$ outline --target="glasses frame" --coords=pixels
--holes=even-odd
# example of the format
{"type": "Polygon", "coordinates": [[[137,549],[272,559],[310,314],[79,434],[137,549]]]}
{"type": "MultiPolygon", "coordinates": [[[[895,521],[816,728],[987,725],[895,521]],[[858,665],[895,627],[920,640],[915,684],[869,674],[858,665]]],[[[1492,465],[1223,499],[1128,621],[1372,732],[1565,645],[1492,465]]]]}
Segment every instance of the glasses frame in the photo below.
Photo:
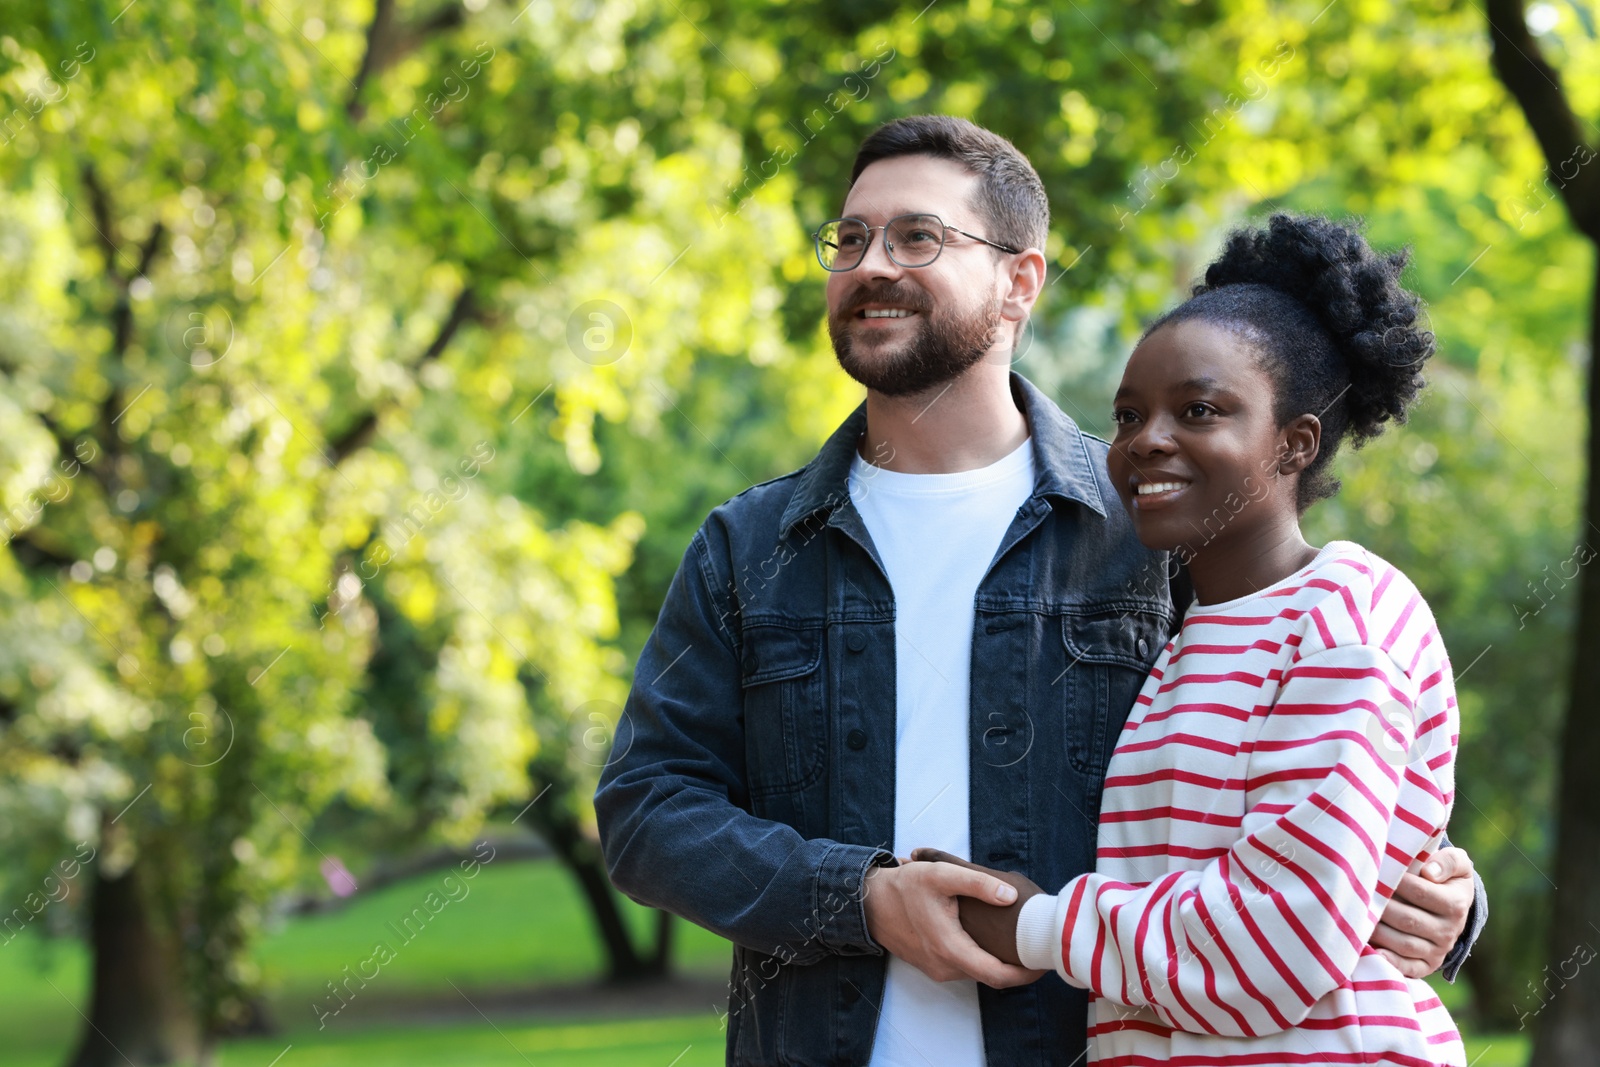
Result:
{"type": "Polygon", "coordinates": [[[941,228],[940,248],[928,262],[913,265],[904,263],[895,257],[893,244],[885,237],[885,250],[892,263],[905,269],[918,269],[929,266],[938,260],[947,244],[947,232],[952,231],[968,238],[1010,254],[1020,254],[1022,250],[996,242],[945,223],[941,217],[933,213],[917,212],[895,216],[882,225],[876,227],[867,225],[864,220],[849,216],[825,220],[812,235],[814,250],[819,263],[825,270],[835,273],[844,272],[855,269],[864,261],[872,242],[875,231],[887,229],[903,219],[923,218],[936,220],[941,228]],[[856,222],[867,230],[867,240],[855,262],[849,267],[832,267],[823,261],[821,230],[828,225],[847,221],[856,222]]]}

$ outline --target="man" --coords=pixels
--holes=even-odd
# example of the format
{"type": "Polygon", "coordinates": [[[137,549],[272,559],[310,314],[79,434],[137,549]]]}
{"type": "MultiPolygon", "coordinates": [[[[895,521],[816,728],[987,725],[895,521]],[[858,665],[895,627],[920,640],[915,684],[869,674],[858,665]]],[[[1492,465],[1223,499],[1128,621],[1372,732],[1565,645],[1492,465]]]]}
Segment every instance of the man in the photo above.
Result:
{"type": "MultiPolygon", "coordinates": [[[[923,116],[894,121],[868,137],[857,156],[843,216],[818,230],[818,257],[828,271],[829,330],[841,366],[867,389],[866,400],[804,469],[748,489],[712,512],[689,546],[640,661],[615,748],[594,800],[612,881],[632,898],[679,914],[735,942],[727,1037],[729,1064],[1075,1064],[1085,1051],[1086,997],[1056,977],[1006,964],[978,948],[956,919],[960,895],[1006,904],[1014,890],[996,877],[951,864],[896,861],[925,845],[1056,888],[1093,866],[1102,772],[1147,670],[1181,617],[1189,593],[1135,537],[1105,473],[1106,444],[1086,434],[1010,366],[1011,354],[1044,283],[1048,204],[1036,172],[1008,141],[959,119],[923,116]]],[[[1473,909],[1473,881],[1464,852],[1442,851],[1436,886],[1411,878],[1373,940],[1410,974],[1435,970],[1473,909]]]]}

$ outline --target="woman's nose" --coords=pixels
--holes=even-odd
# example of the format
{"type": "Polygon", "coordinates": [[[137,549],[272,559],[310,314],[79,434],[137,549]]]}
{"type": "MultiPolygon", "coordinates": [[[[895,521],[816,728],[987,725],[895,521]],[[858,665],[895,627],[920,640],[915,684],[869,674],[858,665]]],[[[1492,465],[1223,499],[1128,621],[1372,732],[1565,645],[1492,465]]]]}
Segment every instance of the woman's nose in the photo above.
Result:
{"type": "Polygon", "coordinates": [[[1151,420],[1142,424],[1139,430],[1126,445],[1131,456],[1144,457],[1160,454],[1170,454],[1174,447],[1170,431],[1161,421],[1151,420]]]}

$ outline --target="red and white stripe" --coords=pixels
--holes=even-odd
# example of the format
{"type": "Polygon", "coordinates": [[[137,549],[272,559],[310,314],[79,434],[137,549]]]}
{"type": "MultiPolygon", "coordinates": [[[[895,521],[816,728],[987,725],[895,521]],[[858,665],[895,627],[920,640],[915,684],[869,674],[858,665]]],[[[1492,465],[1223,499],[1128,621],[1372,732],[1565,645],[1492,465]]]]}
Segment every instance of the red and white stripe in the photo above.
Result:
{"type": "Polygon", "coordinates": [[[1336,542],[1305,570],[1255,596],[1212,607],[1194,606],[1146,681],[1108,767],[1099,830],[1097,871],[1069,882],[1055,902],[1064,978],[1092,992],[1091,1062],[1110,1065],[1464,1064],[1457,1028],[1426,982],[1404,978],[1366,943],[1405,870],[1416,871],[1436,847],[1452,804],[1458,719],[1451,669],[1432,614],[1411,581],[1385,561],[1350,542],[1336,542]]]}

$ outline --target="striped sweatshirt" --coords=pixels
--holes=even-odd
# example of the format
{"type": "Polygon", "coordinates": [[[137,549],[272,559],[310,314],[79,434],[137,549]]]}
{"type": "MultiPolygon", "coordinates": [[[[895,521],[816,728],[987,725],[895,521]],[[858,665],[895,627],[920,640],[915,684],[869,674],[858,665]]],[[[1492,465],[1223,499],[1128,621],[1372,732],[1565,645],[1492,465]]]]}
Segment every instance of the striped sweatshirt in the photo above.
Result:
{"type": "Polygon", "coordinates": [[[1050,967],[1091,994],[1090,1061],[1115,1067],[1298,1064],[1465,1064],[1463,1045],[1449,1015],[1425,981],[1406,979],[1367,943],[1404,872],[1417,870],[1437,847],[1453,801],[1458,719],[1451,669],[1434,618],[1414,585],[1391,565],[1354,543],[1334,540],[1303,569],[1256,593],[1218,604],[1194,604],[1151,670],[1108,764],[1099,827],[1097,869],[1025,904],[1018,928],[1018,953],[1029,967],[1050,967]]]}

